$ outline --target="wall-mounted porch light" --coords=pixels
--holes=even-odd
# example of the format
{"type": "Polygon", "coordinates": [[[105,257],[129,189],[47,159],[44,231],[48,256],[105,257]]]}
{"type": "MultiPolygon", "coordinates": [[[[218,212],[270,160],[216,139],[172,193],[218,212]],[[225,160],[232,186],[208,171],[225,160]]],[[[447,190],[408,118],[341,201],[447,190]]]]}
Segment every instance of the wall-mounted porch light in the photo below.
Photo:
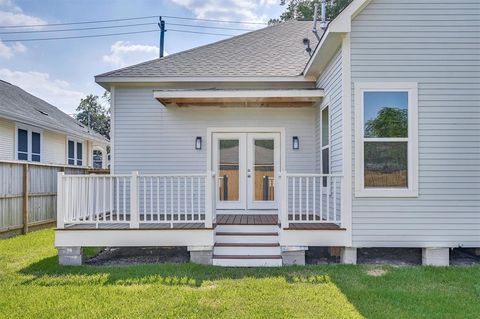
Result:
{"type": "Polygon", "coordinates": [[[299,148],[299,140],[298,136],[293,136],[293,148],[294,150],[298,150],[299,148]]]}
{"type": "Polygon", "coordinates": [[[202,137],[198,136],[197,136],[195,142],[195,149],[197,150],[201,150],[202,146],[202,137]]]}

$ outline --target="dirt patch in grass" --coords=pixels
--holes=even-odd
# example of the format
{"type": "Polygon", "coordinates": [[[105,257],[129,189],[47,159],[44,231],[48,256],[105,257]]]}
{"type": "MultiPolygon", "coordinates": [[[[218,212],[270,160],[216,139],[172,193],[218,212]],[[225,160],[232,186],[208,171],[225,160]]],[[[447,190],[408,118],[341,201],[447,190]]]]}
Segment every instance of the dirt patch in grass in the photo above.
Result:
{"type": "Polygon", "coordinates": [[[113,247],[103,249],[101,252],[85,261],[85,264],[97,266],[115,266],[157,263],[185,263],[189,261],[189,253],[185,247],[113,247]]]}
{"type": "Polygon", "coordinates": [[[387,272],[387,271],[383,269],[379,269],[377,268],[375,269],[371,269],[367,271],[367,274],[370,276],[377,277],[384,276],[387,272]]]}

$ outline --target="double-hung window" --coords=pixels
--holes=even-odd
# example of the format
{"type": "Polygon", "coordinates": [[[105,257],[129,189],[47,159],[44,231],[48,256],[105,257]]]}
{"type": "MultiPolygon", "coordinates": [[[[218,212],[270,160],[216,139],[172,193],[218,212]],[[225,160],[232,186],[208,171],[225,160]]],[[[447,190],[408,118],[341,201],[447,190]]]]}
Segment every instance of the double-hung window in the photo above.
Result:
{"type": "Polygon", "coordinates": [[[69,138],[67,144],[67,161],[68,165],[72,165],[83,166],[83,142],[73,139],[69,138]]]}
{"type": "Polygon", "coordinates": [[[42,137],[42,131],[39,129],[25,125],[17,124],[16,131],[16,156],[17,160],[31,161],[36,162],[41,162],[42,137]]]}
{"type": "Polygon", "coordinates": [[[417,83],[355,83],[356,145],[356,183],[356,196],[390,196],[418,196],[418,157],[417,106],[417,83]]]}

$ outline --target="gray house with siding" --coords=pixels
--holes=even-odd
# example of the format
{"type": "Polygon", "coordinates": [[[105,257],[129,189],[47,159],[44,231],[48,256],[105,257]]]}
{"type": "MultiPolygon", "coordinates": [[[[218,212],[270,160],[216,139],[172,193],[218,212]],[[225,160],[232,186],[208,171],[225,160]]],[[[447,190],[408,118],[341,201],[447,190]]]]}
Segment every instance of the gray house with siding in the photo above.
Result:
{"type": "Polygon", "coordinates": [[[62,263],[80,263],[82,246],[188,246],[192,261],[227,266],[275,266],[304,263],[305,251],[310,247],[340,247],[342,263],[355,263],[358,247],[399,247],[422,248],[424,264],[449,265],[449,249],[459,247],[480,248],[480,6],[476,0],[438,0],[434,6],[424,0],[354,0],[337,18],[313,33],[311,21],[290,21],[201,47],[96,76],[95,81],[112,93],[112,175],[91,177],[61,176],[56,244],[62,263]]]}

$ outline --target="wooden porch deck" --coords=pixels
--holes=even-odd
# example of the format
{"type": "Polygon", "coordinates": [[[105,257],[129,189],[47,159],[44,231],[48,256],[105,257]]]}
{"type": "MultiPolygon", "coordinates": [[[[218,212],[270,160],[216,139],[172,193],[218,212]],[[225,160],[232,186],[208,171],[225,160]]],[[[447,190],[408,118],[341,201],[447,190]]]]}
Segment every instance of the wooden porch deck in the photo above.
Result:
{"type": "MultiPolygon", "coordinates": [[[[218,214],[216,217],[216,222],[213,226],[214,229],[218,225],[280,225],[277,214],[218,214]]],[[[205,223],[201,222],[188,222],[182,223],[181,221],[186,219],[173,219],[173,228],[170,217],[165,221],[163,216],[151,216],[147,214],[146,216],[140,214],[139,230],[168,230],[175,229],[179,230],[192,229],[205,229],[205,223]]],[[[122,216],[118,219],[114,216],[106,215],[104,221],[99,222],[98,224],[94,221],[87,221],[80,223],[65,224],[65,230],[91,230],[95,229],[106,230],[127,230],[131,229],[129,223],[130,219],[128,215],[124,221],[122,216]]],[[[317,222],[319,223],[309,222],[303,222],[299,221],[289,223],[289,227],[285,230],[340,230],[344,229],[333,223],[317,222]]],[[[192,221],[191,217],[187,215],[187,221],[192,221]]]]}

